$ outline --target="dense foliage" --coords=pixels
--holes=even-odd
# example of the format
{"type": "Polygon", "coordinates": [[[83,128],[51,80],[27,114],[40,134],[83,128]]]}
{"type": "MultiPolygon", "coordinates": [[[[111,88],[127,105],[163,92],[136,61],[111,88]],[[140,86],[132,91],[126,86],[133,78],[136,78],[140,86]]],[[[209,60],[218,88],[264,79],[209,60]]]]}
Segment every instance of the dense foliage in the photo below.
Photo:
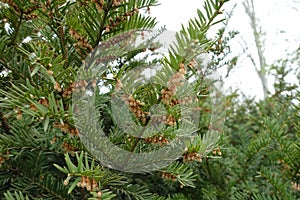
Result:
{"type": "MultiPolygon", "coordinates": [[[[300,169],[300,123],[299,106],[300,96],[297,86],[288,85],[285,78],[290,59],[276,63],[273,68],[276,77],[275,94],[259,102],[247,99],[241,101],[235,93],[226,98],[227,117],[223,130],[216,129],[216,124],[223,120],[224,105],[214,106],[210,88],[216,80],[208,81],[207,77],[217,68],[223,65],[232,67],[236,61],[236,57],[231,60],[227,58],[230,49],[227,42],[237,33],[233,32],[226,36],[225,29],[226,25],[215,34],[215,38],[209,38],[206,33],[214,25],[223,21],[222,10],[227,0],[205,0],[203,9],[198,10],[198,16],[193,19],[176,34],[175,42],[166,56],[149,60],[145,52],[156,54],[157,44],[152,42],[143,45],[136,49],[127,48],[131,39],[139,36],[144,37],[148,30],[156,27],[156,19],[150,16],[151,8],[159,3],[155,0],[90,0],[69,1],[55,0],[51,1],[29,0],[22,1],[2,0],[0,4],[0,186],[0,199],[158,199],[299,199],[300,169]],[[109,168],[107,163],[103,163],[100,152],[91,148],[108,141],[100,137],[85,143],[79,135],[84,136],[94,133],[92,117],[76,114],[83,102],[88,105],[85,94],[94,95],[94,100],[91,104],[100,120],[96,121],[103,131],[103,136],[116,146],[129,152],[136,153],[150,152],[151,160],[161,159],[151,153],[186,135],[190,138],[181,154],[161,169],[143,167],[136,173],[109,168]],[[141,137],[120,126],[118,117],[122,119],[130,118],[142,127],[155,122],[163,130],[150,136],[141,137]],[[159,64],[163,66],[152,80],[155,84],[145,84],[140,87],[136,74],[141,66],[155,66],[159,64]],[[131,114],[114,116],[111,111],[111,98],[120,92],[131,114]],[[104,65],[98,72],[88,61],[98,50],[102,51],[96,59],[104,65]],[[200,112],[199,122],[196,129],[189,119],[181,120],[183,116],[192,116],[196,110],[200,112]],[[151,106],[162,103],[166,111],[164,115],[149,116],[155,112],[151,106]],[[212,56],[206,68],[197,68],[201,64],[203,54],[212,56]],[[217,111],[219,115],[212,125],[213,111],[217,111]],[[183,78],[194,81],[190,84],[182,84],[183,78]],[[86,122],[77,126],[76,121],[86,122]],[[100,91],[105,87],[109,92],[100,91]]],[[[108,153],[107,158],[124,162],[122,157],[109,149],[105,149],[108,153]]],[[[164,29],[158,29],[152,37],[157,38],[164,29]]],[[[292,60],[298,65],[298,56],[292,60]]]]}

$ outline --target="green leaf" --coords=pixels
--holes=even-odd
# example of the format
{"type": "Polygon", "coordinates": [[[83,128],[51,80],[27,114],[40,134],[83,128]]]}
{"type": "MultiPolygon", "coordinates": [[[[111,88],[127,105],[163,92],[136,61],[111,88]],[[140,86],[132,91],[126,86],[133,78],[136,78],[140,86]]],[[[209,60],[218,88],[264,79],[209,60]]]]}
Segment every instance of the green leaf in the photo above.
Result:
{"type": "Polygon", "coordinates": [[[77,152],[76,155],[77,160],[78,164],[78,168],[77,166],[79,172],[81,173],[83,170],[83,154],[85,153],[81,152],[79,157],[77,152]]]}
{"type": "Polygon", "coordinates": [[[44,122],[44,132],[46,132],[48,128],[49,124],[50,118],[47,116],[44,122]]]}
{"type": "Polygon", "coordinates": [[[74,165],[69,156],[70,155],[66,153],[65,156],[65,160],[69,170],[69,172],[74,173],[78,172],[78,168],[74,165]]]}
{"type": "Polygon", "coordinates": [[[25,197],[20,190],[19,192],[15,191],[13,195],[10,191],[6,191],[8,192],[4,193],[4,195],[6,199],[7,200],[29,200],[29,197],[26,195],[25,197]]]}
{"type": "Polygon", "coordinates": [[[68,194],[69,194],[73,191],[77,184],[77,183],[81,181],[81,177],[77,177],[68,190],[68,194]]]}
{"type": "Polygon", "coordinates": [[[31,73],[30,76],[33,77],[38,71],[41,67],[40,65],[37,65],[31,73]]]}
{"type": "Polygon", "coordinates": [[[66,174],[69,174],[69,172],[67,168],[65,167],[63,168],[56,164],[53,164],[54,166],[55,167],[60,171],[66,174]]]}

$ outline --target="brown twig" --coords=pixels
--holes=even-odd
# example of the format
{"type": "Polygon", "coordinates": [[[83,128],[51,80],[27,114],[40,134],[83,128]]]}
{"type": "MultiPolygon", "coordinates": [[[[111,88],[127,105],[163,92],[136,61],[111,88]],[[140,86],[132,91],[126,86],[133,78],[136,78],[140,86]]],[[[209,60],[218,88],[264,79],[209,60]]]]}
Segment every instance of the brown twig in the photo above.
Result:
{"type": "Polygon", "coordinates": [[[6,134],[10,134],[10,127],[8,121],[9,120],[5,117],[4,116],[2,112],[0,112],[0,118],[2,125],[3,128],[6,134]]]}

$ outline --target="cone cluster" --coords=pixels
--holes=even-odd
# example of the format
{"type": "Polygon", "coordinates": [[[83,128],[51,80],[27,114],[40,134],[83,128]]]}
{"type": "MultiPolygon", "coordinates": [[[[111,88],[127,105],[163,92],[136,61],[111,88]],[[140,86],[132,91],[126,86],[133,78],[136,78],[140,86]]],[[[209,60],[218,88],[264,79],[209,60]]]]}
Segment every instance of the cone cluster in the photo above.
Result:
{"type": "Polygon", "coordinates": [[[76,81],[71,83],[70,85],[70,89],[74,92],[78,93],[83,92],[85,91],[87,86],[88,86],[88,84],[86,80],[79,80],[81,81],[76,81]]]}
{"type": "MultiPolygon", "coordinates": [[[[42,98],[38,100],[38,103],[48,108],[49,106],[49,102],[47,98],[42,98]]],[[[29,109],[33,111],[37,111],[38,110],[36,106],[32,103],[31,105],[30,103],[30,108],[29,109]]]]}
{"type": "Polygon", "coordinates": [[[59,92],[63,91],[62,90],[62,89],[59,83],[57,81],[54,86],[54,89],[58,91],[59,92]]]}
{"type": "Polygon", "coordinates": [[[183,156],[183,162],[191,162],[195,160],[199,162],[202,162],[202,158],[201,157],[198,153],[194,152],[190,152],[192,153],[185,153],[183,156]]]}
{"type": "Polygon", "coordinates": [[[144,140],[146,143],[155,144],[159,144],[161,146],[169,143],[168,139],[166,138],[162,135],[158,136],[150,137],[144,139],[144,140]]]}
{"type": "Polygon", "coordinates": [[[26,20],[30,20],[34,19],[38,17],[38,15],[34,13],[31,14],[25,15],[24,16],[24,17],[26,20]]]}
{"type": "Polygon", "coordinates": [[[176,124],[176,118],[174,116],[170,115],[164,115],[162,116],[151,116],[152,125],[153,124],[158,124],[156,123],[165,124],[171,126],[175,126],[176,124]]]}
{"type": "Polygon", "coordinates": [[[113,5],[116,6],[120,5],[122,1],[125,1],[123,0],[113,0],[113,5]]]}
{"type": "Polygon", "coordinates": [[[175,176],[175,175],[168,172],[162,172],[161,177],[164,179],[173,180],[171,181],[176,181],[177,180],[177,176],[175,176]]]}
{"type": "Polygon", "coordinates": [[[139,11],[138,8],[134,8],[134,9],[129,11],[122,15],[118,16],[114,19],[110,18],[109,21],[110,22],[109,25],[106,26],[105,29],[106,32],[110,32],[111,30],[127,20],[127,17],[132,16],[136,13],[140,12],[139,11]]]}
{"type": "Polygon", "coordinates": [[[5,3],[9,5],[14,8],[15,11],[20,12],[20,10],[16,3],[15,4],[14,0],[2,0],[1,2],[5,3]]]}
{"type": "Polygon", "coordinates": [[[71,98],[72,94],[72,88],[70,87],[65,89],[64,88],[62,96],[65,98],[71,98]]]}
{"type": "Polygon", "coordinates": [[[145,124],[147,120],[146,118],[147,112],[145,112],[141,109],[141,105],[142,106],[146,105],[144,103],[139,101],[140,100],[136,100],[130,95],[125,94],[121,97],[125,104],[129,106],[129,110],[133,112],[136,118],[139,119],[145,124]]]}
{"type": "Polygon", "coordinates": [[[62,145],[62,150],[63,148],[64,152],[70,153],[73,157],[75,154],[75,147],[74,147],[70,144],[64,141],[62,145]]]}
{"type": "Polygon", "coordinates": [[[117,44],[124,43],[124,41],[126,41],[132,37],[134,32],[132,31],[127,31],[129,32],[121,33],[117,36],[119,37],[113,37],[106,41],[102,41],[101,44],[101,49],[104,50],[112,47],[116,45],[117,44]]]}
{"type": "MultiPolygon", "coordinates": [[[[86,89],[88,85],[88,82],[85,80],[81,80],[79,81],[71,82],[69,87],[63,90],[63,92],[62,96],[67,98],[71,98],[72,94],[72,92],[81,93],[79,92],[84,92],[86,89]]],[[[96,79],[92,79],[91,84],[91,85],[94,89],[97,85],[96,79]]]]}
{"type": "Polygon", "coordinates": [[[48,15],[50,19],[53,19],[54,15],[54,11],[52,10],[51,9],[48,13],[47,12],[47,8],[51,8],[52,7],[51,4],[52,4],[51,0],[47,0],[45,3],[45,6],[44,4],[42,12],[47,14],[48,15]]]}
{"type": "Polygon", "coordinates": [[[75,48],[79,47],[83,49],[85,49],[89,51],[92,51],[93,49],[92,45],[87,41],[87,39],[82,36],[77,32],[73,29],[71,27],[70,32],[70,34],[72,38],[73,38],[78,42],[74,44],[74,47],[77,47],[75,48]]]}
{"type": "Polygon", "coordinates": [[[220,156],[222,155],[220,147],[217,148],[212,151],[213,156],[214,155],[216,155],[216,154],[220,156]]]}
{"type": "Polygon", "coordinates": [[[91,179],[88,177],[82,176],[81,179],[81,181],[77,183],[77,187],[87,188],[85,189],[88,191],[98,191],[99,189],[97,181],[95,179],[91,179]]]}
{"type": "Polygon", "coordinates": [[[177,100],[176,103],[182,105],[189,105],[193,103],[194,102],[198,102],[198,98],[195,96],[185,96],[187,97],[183,97],[177,100]]]}
{"type": "Polygon", "coordinates": [[[59,123],[54,123],[54,127],[57,128],[59,128],[62,132],[66,133],[70,133],[70,134],[72,137],[79,136],[79,132],[78,129],[73,127],[66,123],[63,124],[59,123]]]}
{"type": "Polygon", "coordinates": [[[173,75],[169,80],[167,83],[167,88],[161,90],[162,98],[161,102],[167,105],[171,105],[172,106],[176,104],[176,102],[174,102],[173,97],[176,93],[177,89],[178,86],[183,84],[184,78],[184,76],[186,72],[185,67],[183,63],[181,63],[179,69],[179,71],[173,74],[173,75]]]}
{"type": "Polygon", "coordinates": [[[104,0],[92,0],[92,2],[94,2],[96,6],[96,8],[100,14],[103,10],[103,9],[105,2],[104,0]]]}

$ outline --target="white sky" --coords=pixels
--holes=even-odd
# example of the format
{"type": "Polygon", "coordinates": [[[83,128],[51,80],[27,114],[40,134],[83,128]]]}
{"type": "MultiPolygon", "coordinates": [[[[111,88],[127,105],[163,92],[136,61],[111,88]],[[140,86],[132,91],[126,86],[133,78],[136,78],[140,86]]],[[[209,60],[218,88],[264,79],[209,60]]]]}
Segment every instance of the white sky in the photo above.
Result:
{"type": "MultiPolygon", "coordinates": [[[[267,62],[270,65],[275,59],[284,58],[286,50],[291,51],[295,50],[300,43],[300,29],[299,25],[300,15],[300,3],[293,3],[293,0],[274,0],[270,1],[264,0],[254,0],[254,3],[257,14],[263,29],[266,33],[266,50],[265,50],[267,62]]],[[[185,24],[190,18],[195,17],[197,8],[202,8],[204,0],[159,0],[160,5],[151,9],[151,15],[157,17],[160,24],[158,25],[166,25],[166,28],[170,30],[176,31],[180,30],[181,24],[185,24]]],[[[251,63],[247,59],[239,63],[237,67],[225,83],[227,89],[230,85],[234,88],[239,88],[247,95],[262,97],[262,88],[259,80],[255,72],[251,63]]],[[[225,5],[225,11],[229,11],[235,3],[237,6],[234,11],[234,14],[230,21],[229,29],[233,29],[238,30],[241,35],[237,37],[237,41],[233,41],[232,46],[233,53],[239,54],[242,50],[238,42],[242,40],[238,37],[242,36],[250,46],[250,49],[255,53],[253,37],[249,23],[249,19],[244,11],[244,7],[242,5],[243,0],[232,0],[225,5]]]]}

